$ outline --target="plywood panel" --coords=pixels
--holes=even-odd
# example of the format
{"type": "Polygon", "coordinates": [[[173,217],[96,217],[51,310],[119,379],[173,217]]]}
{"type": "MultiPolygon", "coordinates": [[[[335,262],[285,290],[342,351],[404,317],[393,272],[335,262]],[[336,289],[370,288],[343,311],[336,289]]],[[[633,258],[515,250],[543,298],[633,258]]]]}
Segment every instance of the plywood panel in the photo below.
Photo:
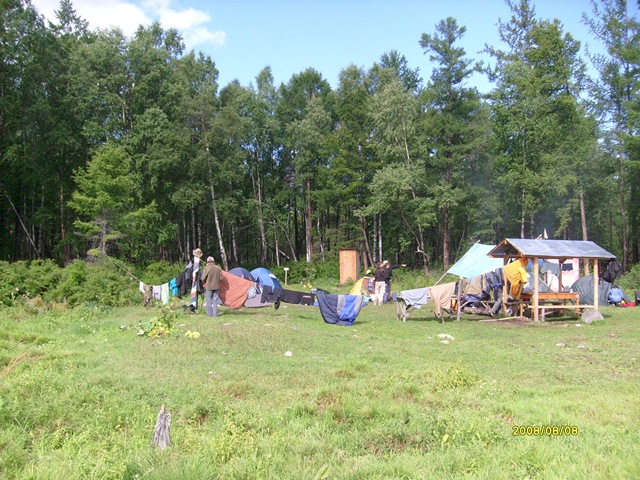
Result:
{"type": "Polygon", "coordinates": [[[354,282],[359,278],[360,265],[359,264],[359,252],[354,249],[345,249],[339,251],[340,271],[340,284],[342,285],[347,283],[354,282]]]}

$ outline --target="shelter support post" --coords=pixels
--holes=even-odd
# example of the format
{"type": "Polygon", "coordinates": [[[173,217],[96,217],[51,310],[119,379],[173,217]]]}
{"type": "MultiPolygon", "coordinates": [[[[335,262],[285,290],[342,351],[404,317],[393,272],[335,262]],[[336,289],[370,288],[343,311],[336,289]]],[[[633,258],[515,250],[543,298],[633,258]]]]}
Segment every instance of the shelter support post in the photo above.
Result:
{"type": "Polygon", "coordinates": [[[504,268],[507,264],[508,260],[508,257],[504,257],[503,260],[503,272],[502,270],[503,278],[503,289],[502,304],[503,316],[507,317],[508,288],[507,290],[507,279],[506,274],[504,268]]]}
{"type": "Polygon", "coordinates": [[[539,320],[539,276],[538,278],[539,272],[539,268],[538,257],[533,257],[534,284],[533,305],[533,310],[534,322],[539,320]]]}
{"type": "Polygon", "coordinates": [[[599,304],[599,265],[597,259],[593,259],[593,272],[594,282],[593,295],[594,297],[593,302],[595,310],[598,310],[599,304]]]}
{"type": "Polygon", "coordinates": [[[457,320],[459,321],[461,317],[461,299],[462,281],[462,277],[460,277],[458,282],[457,295],[457,320]]]}

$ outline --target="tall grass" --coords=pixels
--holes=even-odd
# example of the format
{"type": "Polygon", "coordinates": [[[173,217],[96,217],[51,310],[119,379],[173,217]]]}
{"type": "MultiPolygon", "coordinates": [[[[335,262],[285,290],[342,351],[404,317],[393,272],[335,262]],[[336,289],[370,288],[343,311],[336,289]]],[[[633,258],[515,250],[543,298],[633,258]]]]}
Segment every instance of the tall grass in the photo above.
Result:
{"type": "Polygon", "coordinates": [[[33,316],[18,309],[0,310],[0,479],[64,479],[351,478],[471,478],[475,479],[550,478],[639,479],[640,431],[638,348],[640,333],[636,310],[604,307],[605,321],[586,326],[568,319],[542,324],[468,321],[439,323],[429,307],[413,313],[407,322],[396,321],[394,304],[364,307],[353,328],[325,325],[317,308],[282,304],[281,308],[230,310],[225,307],[216,319],[174,311],[172,335],[164,337],[139,336],[139,325],[163,314],[159,309],[84,306],[71,310],[45,311],[33,316]],[[162,451],[150,445],[156,417],[162,403],[172,415],[170,447],[162,451]],[[577,426],[577,435],[512,435],[518,426],[577,426]],[[455,337],[448,345],[438,341],[441,332],[455,337]],[[185,336],[186,331],[201,333],[198,338],[185,336]]]}

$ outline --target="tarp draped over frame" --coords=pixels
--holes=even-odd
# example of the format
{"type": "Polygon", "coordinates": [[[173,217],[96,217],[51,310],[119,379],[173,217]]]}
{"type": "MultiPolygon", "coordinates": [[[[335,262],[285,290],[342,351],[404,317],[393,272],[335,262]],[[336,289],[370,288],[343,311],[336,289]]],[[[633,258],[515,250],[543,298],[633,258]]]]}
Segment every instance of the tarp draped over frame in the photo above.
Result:
{"type": "Polygon", "coordinates": [[[499,268],[503,267],[503,260],[500,258],[492,258],[488,256],[488,253],[495,248],[495,245],[488,245],[476,243],[446,272],[467,279],[490,272],[499,268]]]}

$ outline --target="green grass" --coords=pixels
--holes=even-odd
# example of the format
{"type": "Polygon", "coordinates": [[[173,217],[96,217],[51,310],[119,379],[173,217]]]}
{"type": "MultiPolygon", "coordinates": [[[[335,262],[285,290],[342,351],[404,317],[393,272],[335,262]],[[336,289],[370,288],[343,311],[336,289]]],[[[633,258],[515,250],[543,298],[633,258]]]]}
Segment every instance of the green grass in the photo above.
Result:
{"type": "Polygon", "coordinates": [[[395,304],[364,307],[353,328],[325,325],[317,308],[285,305],[280,308],[230,310],[222,306],[220,318],[175,313],[173,336],[154,338],[138,336],[138,325],[160,315],[159,309],[86,307],[35,314],[14,309],[0,310],[0,479],[201,479],[215,478],[332,479],[466,478],[473,479],[640,479],[640,375],[639,371],[640,309],[602,308],[606,320],[582,327],[573,319],[562,319],[544,324],[466,321],[437,322],[430,307],[412,313],[406,323],[396,320],[395,304]],[[163,403],[172,416],[171,431],[172,447],[162,450],[149,446],[158,413],[163,403]],[[578,435],[513,436],[517,426],[578,426],[578,435]],[[447,346],[439,342],[441,332],[455,337],[447,346]],[[187,330],[200,332],[200,338],[185,337],[187,330]]]}

